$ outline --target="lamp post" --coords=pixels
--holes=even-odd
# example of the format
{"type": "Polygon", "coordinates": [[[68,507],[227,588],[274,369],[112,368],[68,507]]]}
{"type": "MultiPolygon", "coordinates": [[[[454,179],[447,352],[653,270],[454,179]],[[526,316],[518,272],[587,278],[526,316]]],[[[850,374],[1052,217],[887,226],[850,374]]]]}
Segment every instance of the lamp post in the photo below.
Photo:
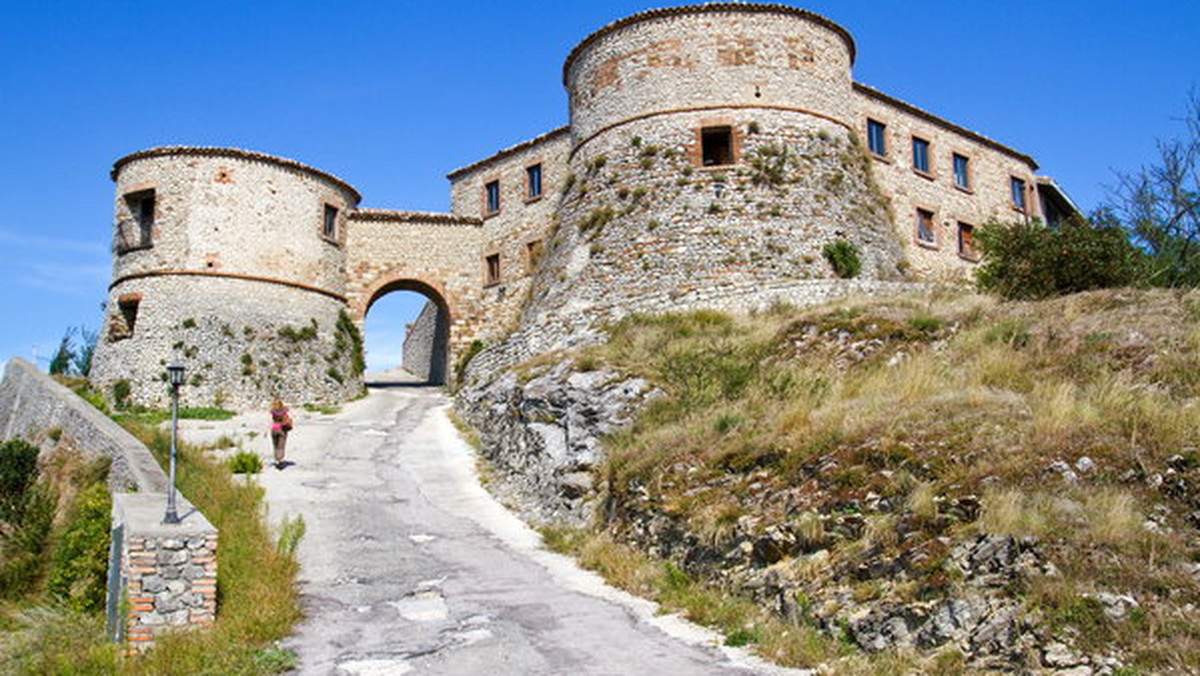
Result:
{"type": "Polygon", "coordinates": [[[176,506],[176,470],[178,403],[179,389],[184,381],[184,368],[177,358],[166,366],[171,388],[172,407],[169,470],[169,483],[166,513],[163,522],[169,524],[176,524],[180,522],[176,506]]]}

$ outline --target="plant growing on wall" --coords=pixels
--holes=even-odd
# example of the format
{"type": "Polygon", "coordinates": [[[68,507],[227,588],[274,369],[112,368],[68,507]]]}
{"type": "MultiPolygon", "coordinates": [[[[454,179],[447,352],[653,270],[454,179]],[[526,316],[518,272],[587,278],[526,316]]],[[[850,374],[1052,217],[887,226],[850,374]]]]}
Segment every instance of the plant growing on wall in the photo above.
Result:
{"type": "Polygon", "coordinates": [[[861,262],[858,249],[853,243],[840,238],[825,245],[823,252],[826,259],[830,264],[838,277],[845,279],[857,277],[861,270],[861,262]]]}

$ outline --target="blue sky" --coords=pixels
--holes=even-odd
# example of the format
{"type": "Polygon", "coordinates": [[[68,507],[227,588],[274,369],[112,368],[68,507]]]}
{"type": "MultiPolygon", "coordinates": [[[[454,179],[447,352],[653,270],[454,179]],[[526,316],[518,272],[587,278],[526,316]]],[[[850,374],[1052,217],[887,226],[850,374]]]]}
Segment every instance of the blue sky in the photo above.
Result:
{"type": "MultiPolygon", "coordinates": [[[[489,2],[169,0],[155,2],[0,0],[0,246],[7,258],[0,270],[0,357],[48,355],[67,326],[97,327],[110,272],[109,247],[113,194],[108,172],[114,159],[139,149],[170,144],[236,146],[300,160],[345,178],[364,194],[364,207],[448,209],[446,172],[567,122],[566,100],[561,85],[561,62],[579,39],[613,19],[658,5],[629,1],[489,2]]],[[[1154,159],[1154,140],[1182,133],[1178,121],[1189,89],[1200,84],[1200,1],[941,1],[815,0],[800,5],[844,25],[857,41],[856,79],[1030,154],[1087,210],[1099,204],[1115,170],[1132,170],[1154,159]]],[[[416,313],[418,299],[395,294],[379,302],[368,317],[368,359],[377,367],[394,358],[404,325],[416,313]]]]}

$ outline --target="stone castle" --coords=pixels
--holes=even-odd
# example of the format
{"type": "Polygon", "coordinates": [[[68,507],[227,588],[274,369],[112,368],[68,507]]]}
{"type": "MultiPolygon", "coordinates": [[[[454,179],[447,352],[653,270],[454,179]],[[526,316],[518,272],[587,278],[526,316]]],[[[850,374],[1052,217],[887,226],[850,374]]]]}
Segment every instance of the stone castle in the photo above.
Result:
{"type": "Polygon", "coordinates": [[[821,16],[785,5],[717,3],[646,11],[616,21],[587,36],[567,57],[563,70],[571,123],[450,173],[450,213],[359,208],[361,196],[349,183],[293,160],[230,148],[156,147],[117,160],[113,267],[105,322],[92,371],[94,382],[132,403],[163,404],[163,364],[181,358],[189,371],[183,399],[193,405],[260,406],[277,393],[294,402],[343,401],[361,390],[360,328],[373,302],[393,290],[417,290],[430,300],[405,342],[405,366],[437,384],[449,378],[452,363],[476,341],[492,346],[471,363],[495,365],[589,340],[603,323],[632,312],[699,308],[750,309],[776,302],[809,304],[841,295],[890,289],[915,281],[966,277],[978,260],[970,241],[975,228],[992,219],[1039,218],[1053,222],[1075,210],[1066,195],[1038,171],[1032,157],[853,80],[854,40],[844,28],[821,16]],[[862,270],[852,279],[840,279],[824,250],[839,239],[858,252],[862,270]]]}

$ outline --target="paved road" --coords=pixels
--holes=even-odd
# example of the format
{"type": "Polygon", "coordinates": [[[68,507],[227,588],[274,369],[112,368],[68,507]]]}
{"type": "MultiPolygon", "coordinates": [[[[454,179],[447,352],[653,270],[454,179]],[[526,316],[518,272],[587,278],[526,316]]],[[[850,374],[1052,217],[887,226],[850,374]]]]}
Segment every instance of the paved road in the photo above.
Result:
{"type": "MultiPolygon", "coordinates": [[[[304,517],[308,531],[299,549],[303,601],[307,617],[284,645],[298,652],[301,674],[350,676],[417,675],[653,675],[766,674],[800,673],[768,667],[739,650],[716,648],[716,637],[674,617],[655,616],[653,605],[606,586],[596,576],[579,570],[569,559],[541,550],[539,537],[488,496],[475,479],[473,452],[458,438],[446,416],[447,399],[433,388],[396,385],[376,389],[335,416],[300,414],[289,448],[290,466],[280,472],[270,467],[261,475],[273,523],[288,515],[304,517]]],[[[192,431],[200,436],[247,429],[247,419],[237,419],[224,427],[192,431]]],[[[247,443],[267,445],[262,437],[247,443]]]]}

